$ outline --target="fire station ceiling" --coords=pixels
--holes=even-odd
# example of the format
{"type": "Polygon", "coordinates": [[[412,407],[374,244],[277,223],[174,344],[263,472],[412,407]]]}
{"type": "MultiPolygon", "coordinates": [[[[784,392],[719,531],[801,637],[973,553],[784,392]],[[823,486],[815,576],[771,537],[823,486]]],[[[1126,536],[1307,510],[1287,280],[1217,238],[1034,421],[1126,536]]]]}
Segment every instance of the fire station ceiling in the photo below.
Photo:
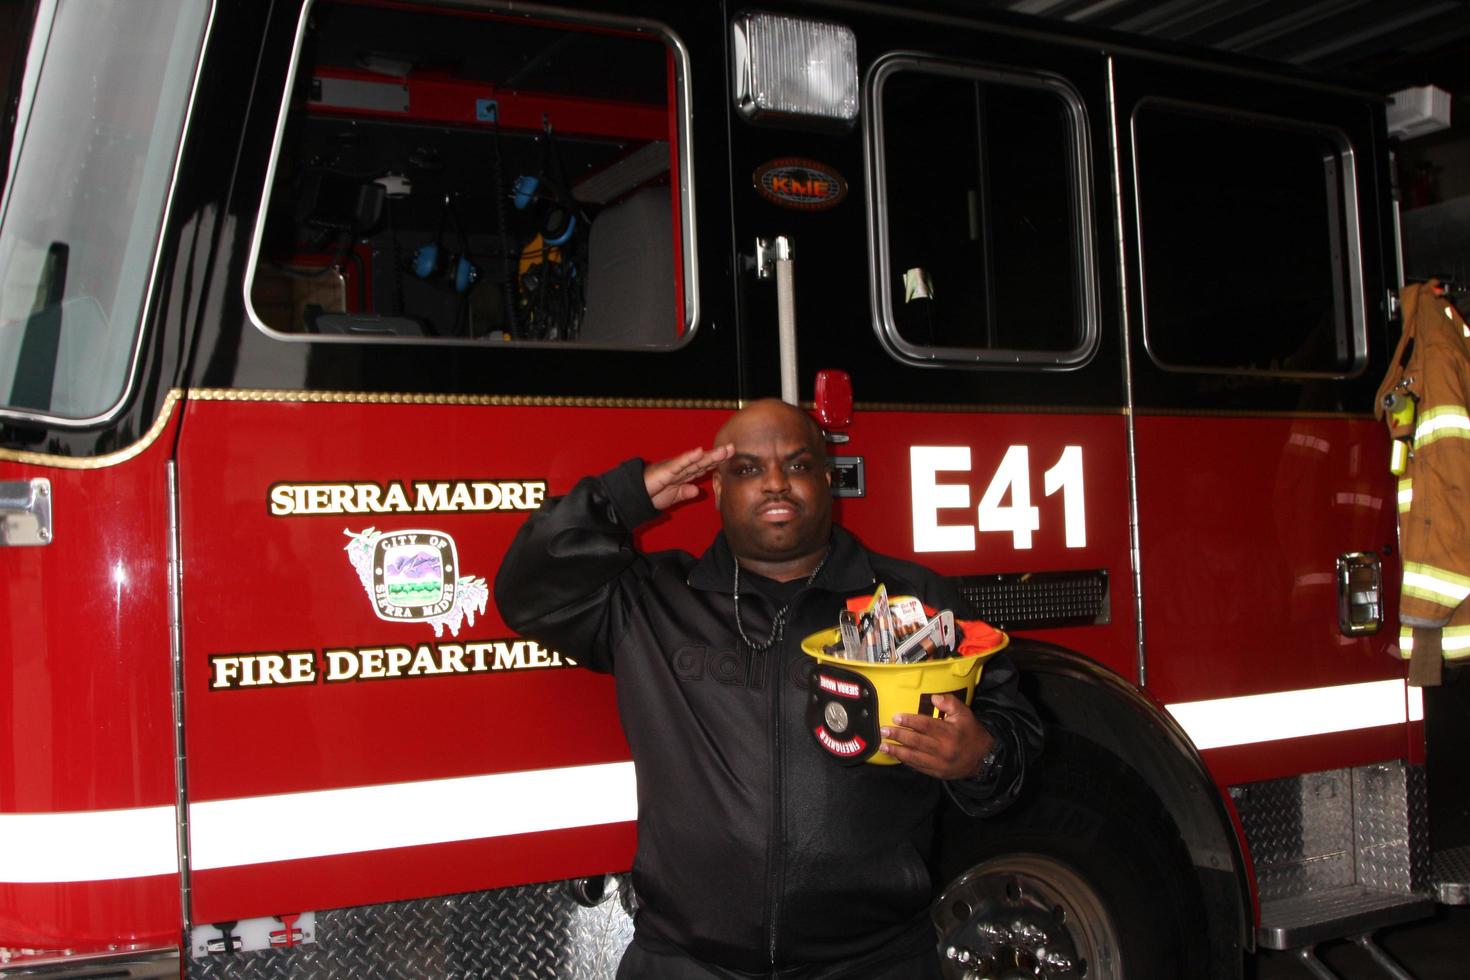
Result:
{"type": "Polygon", "coordinates": [[[1019,13],[1291,64],[1306,70],[1361,76],[1386,93],[1410,85],[1435,84],[1458,96],[1470,95],[1470,0],[1177,0],[980,0],[988,6],[1019,13]]]}

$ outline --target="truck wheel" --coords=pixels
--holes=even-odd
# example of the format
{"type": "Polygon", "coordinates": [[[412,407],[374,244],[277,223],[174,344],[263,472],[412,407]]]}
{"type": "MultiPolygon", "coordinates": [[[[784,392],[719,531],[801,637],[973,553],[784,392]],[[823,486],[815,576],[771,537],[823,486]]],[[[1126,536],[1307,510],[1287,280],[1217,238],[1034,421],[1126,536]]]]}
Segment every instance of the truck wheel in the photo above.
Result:
{"type": "Polygon", "coordinates": [[[1075,978],[1094,980],[1121,980],[1117,928],[1098,895],[1077,871],[1045,854],[1011,854],[984,861],[952,883],[935,904],[935,920],[944,942],[941,947],[949,976],[1075,978]]]}
{"type": "Polygon", "coordinates": [[[948,813],[942,831],[938,881],[948,882],[932,907],[947,977],[1042,978],[1052,980],[1172,980],[1195,973],[1205,960],[1203,908],[1189,872],[1191,861],[1172,820],[1138,775],[1113,755],[1068,732],[1049,732],[1045,758],[1029,769],[1022,797],[1003,813],[983,820],[948,813]]]}

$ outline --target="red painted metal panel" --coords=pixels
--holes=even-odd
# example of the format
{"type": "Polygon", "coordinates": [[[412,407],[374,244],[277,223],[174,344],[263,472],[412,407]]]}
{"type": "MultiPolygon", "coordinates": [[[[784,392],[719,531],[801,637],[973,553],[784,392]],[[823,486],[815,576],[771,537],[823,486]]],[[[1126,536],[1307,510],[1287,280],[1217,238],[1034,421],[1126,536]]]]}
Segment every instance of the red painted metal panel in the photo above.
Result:
{"type": "MultiPolygon", "coordinates": [[[[428,623],[381,620],[346,551],[350,532],[430,529],[454,540],[462,575],[493,581],[501,557],[526,515],[519,511],[272,515],[271,486],[296,483],[545,480],[552,496],[633,454],[658,459],[709,441],[727,413],[718,411],[216,401],[190,401],[180,446],[189,774],[193,802],[281,793],[599,763],[627,759],[609,678],[578,669],[551,668],[250,689],[210,689],[210,656],[267,651],[322,650],[514,638],[492,606],[439,637],[428,623]]],[[[606,849],[606,827],[557,832],[553,848],[499,840],[411,849],[425,862],[418,872],[402,874],[405,859],[382,850],[332,859],[333,874],[365,885],[360,893],[344,886],[325,894],[317,876],[240,870],[201,871],[193,883],[199,914],[210,920],[254,914],[239,903],[267,913],[485,888],[626,866],[629,848],[606,849]],[[232,892],[233,881],[259,881],[248,894],[232,892]],[[461,847],[474,848],[474,862],[451,860],[461,847]]],[[[708,502],[688,506],[647,530],[645,547],[704,549],[718,525],[708,502]]]]}
{"type": "MultiPolygon", "coordinates": [[[[455,540],[464,574],[493,580],[500,556],[525,515],[516,511],[272,515],[271,488],[281,483],[404,484],[426,481],[544,480],[551,495],[633,453],[654,459],[707,443],[727,413],[708,410],[191,400],[180,445],[190,789],[195,801],[606,762],[626,758],[607,677],[561,668],[240,690],[210,690],[210,655],[512,638],[491,605],[453,636],[421,623],[381,620],[345,550],[351,533],[429,528],[455,540]]],[[[1331,557],[1391,542],[1393,509],[1370,465],[1376,426],[1319,420],[1149,419],[1140,422],[1144,566],[1157,591],[1149,595],[1151,689],[1166,703],[1400,676],[1402,667],[1384,653],[1391,636],[1351,640],[1337,636],[1331,557]],[[1254,630],[1211,589],[1244,588],[1254,630]],[[1269,446],[1270,467],[1242,462],[1269,446]],[[1274,570],[1259,556],[1285,556],[1274,570]]],[[[0,597],[12,656],[0,680],[16,721],[0,775],[7,812],[169,805],[172,801],[166,578],[167,505],[162,467],[172,430],[135,460],[94,471],[47,469],[57,493],[58,542],[0,555],[17,568],[0,597]],[[79,568],[85,578],[74,592],[50,587],[79,568]],[[22,729],[46,736],[21,743],[22,729]]],[[[867,496],[839,501],[839,519],[874,548],[917,559],[947,574],[1106,568],[1113,583],[1111,624],[1045,632],[1130,677],[1134,669],[1123,417],[899,412],[858,410],[844,454],[864,457],[867,496]],[[1029,548],[1018,548],[1011,532],[976,532],[974,552],[915,551],[911,446],[969,447],[970,469],[940,473],[938,483],[968,488],[969,506],[939,511],[943,526],[975,526],[977,507],[1009,446],[1026,445],[1038,525],[1029,548]],[[1081,447],[1087,546],[1066,547],[1062,497],[1043,494],[1043,475],[1070,445],[1081,447]]],[[[485,888],[622,868],[631,857],[632,825],[611,825],[196,872],[196,913],[205,921],[485,888]]],[[[0,886],[0,922],[6,946],[85,941],[168,942],[177,922],[177,880],[164,876],[115,882],[0,886]]],[[[1407,729],[1393,727],[1207,751],[1204,758],[1221,785],[1369,762],[1403,753],[1407,729]]],[[[707,500],[645,529],[643,547],[703,549],[718,525],[707,500]]],[[[0,477],[16,479],[44,471],[5,463],[0,477]]]]}
{"type": "Polygon", "coordinates": [[[407,112],[342,107],[316,102],[309,103],[313,112],[471,126],[489,127],[489,123],[477,120],[476,108],[478,100],[495,99],[501,128],[539,132],[547,122],[560,134],[650,141],[668,138],[668,108],[621,101],[571,97],[550,93],[500,89],[493,85],[454,78],[419,74],[400,80],[369,72],[325,66],[314,70],[315,77],[371,82],[384,85],[402,85],[408,92],[407,112]]]}
{"type": "MultiPolygon", "coordinates": [[[[715,411],[193,401],[189,406],[181,448],[190,782],[193,801],[596,763],[627,758],[607,678],[576,670],[533,670],[235,690],[210,689],[210,655],[352,647],[510,637],[492,607],[454,636],[435,637],[429,625],[380,620],[345,551],[350,532],[432,528],[455,540],[463,574],[493,579],[500,556],[524,518],[519,512],[271,515],[271,486],[291,483],[546,479],[551,495],[631,454],[660,458],[709,441],[727,413],[715,411]]],[[[1037,417],[858,412],[848,449],[867,458],[868,497],[841,501],[841,520],[876,548],[920,559],[947,573],[1108,567],[1115,582],[1113,625],[1054,632],[1127,667],[1132,647],[1128,581],[1122,417],[1037,417]],[[1030,551],[1015,551],[1009,534],[982,534],[976,554],[913,554],[909,445],[972,445],[973,462],[972,499],[977,502],[1007,445],[1030,446],[1042,523],[1030,551]],[[1068,444],[1084,446],[1088,547],[1068,550],[1061,536],[1061,501],[1041,495],[1040,476],[1068,444]]],[[[502,839],[328,857],[331,875],[282,873],[283,864],[199,871],[193,880],[198,914],[206,920],[473,889],[608,869],[627,862],[628,849],[602,850],[607,826],[532,836],[558,841],[544,849],[502,839]],[[451,859],[465,847],[477,854],[474,862],[451,859]],[[322,885],[323,877],[363,886],[322,885]]],[[[644,531],[643,547],[702,550],[718,526],[711,503],[692,503],[644,531]]],[[[945,515],[956,522],[974,521],[973,510],[945,515]]]]}
{"type": "Polygon", "coordinates": [[[850,431],[851,441],[832,450],[834,454],[861,456],[865,462],[867,496],[838,501],[837,519],[876,550],[916,560],[946,575],[1107,569],[1112,592],[1109,625],[1033,631],[1026,634],[1083,652],[1130,679],[1137,676],[1132,587],[1129,562],[1126,434],[1122,415],[1025,414],[873,411],[858,405],[850,431]],[[976,526],[978,506],[1009,447],[1028,446],[1031,504],[1039,509],[1039,525],[1028,549],[1018,549],[1009,532],[976,532],[974,551],[915,552],[910,451],[913,446],[970,447],[970,470],[939,473],[938,483],[968,487],[969,508],[940,509],[938,519],[942,526],[976,526]],[[1063,494],[1044,495],[1044,473],[1057,463],[1067,445],[1081,447],[1086,530],[1086,547],[1066,547],[1063,494]]]}
{"type": "Polygon", "coordinates": [[[1402,757],[1404,752],[1404,727],[1395,725],[1313,736],[1205,750],[1201,753],[1217,784],[1223,786],[1280,778],[1318,771],[1353,767],[1402,757]]]}
{"type": "Polygon", "coordinates": [[[1423,765],[1427,758],[1424,742],[1424,721],[1421,717],[1419,721],[1410,721],[1404,732],[1404,741],[1408,743],[1404,747],[1404,760],[1411,765],[1423,765]]]}
{"type": "Polygon", "coordinates": [[[1140,523],[1149,687],[1165,703],[1344,684],[1403,676],[1403,665],[1387,651],[1396,638],[1389,627],[1367,637],[1345,637],[1338,628],[1335,559],[1346,551],[1383,552],[1388,596],[1397,592],[1396,505],[1385,463],[1388,457],[1383,426],[1371,420],[1140,417],[1137,426],[1140,523]]]}
{"type": "Polygon", "coordinates": [[[377,903],[417,896],[447,894],[625,870],[631,865],[635,835],[631,822],[560,831],[389,850],[199,871],[193,876],[195,921],[208,922],[272,915],[306,909],[325,909],[377,903]]]}
{"type": "MultiPolygon", "coordinates": [[[[0,748],[0,814],[36,814],[173,806],[175,799],[167,574],[168,510],[165,466],[176,425],[175,417],[144,452],[121,463],[83,469],[0,461],[0,481],[50,479],[55,539],[46,547],[0,547],[0,748]]],[[[50,884],[0,884],[0,946],[103,948],[112,943],[170,944],[176,940],[178,900],[176,875],[128,881],[79,881],[50,884]]]]}
{"type": "Polygon", "coordinates": [[[1406,734],[1406,760],[1413,765],[1423,765],[1427,762],[1426,743],[1426,732],[1424,720],[1410,721],[1406,734]]]}
{"type": "MultiPolygon", "coordinates": [[[[1396,508],[1383,427],[1376,421],[1324,418],[1144,417],[1137,419],[1138,488],[1149,690],[1162,702],[1171,703],[1328,686],[1403,677],[1404,667],[1388,650],[1395,639],[1397,581],[1396,508]],[[1355,551],[1382,553],[1388,624],[1374,636],[1347,637],[1338,629],[1336,556],[1355,551]]],[[[1204,756],[1221,786],[1404,756],[1406,728],[1393,727],[1211,750],[1204,756]]]]}
{"type": "Polygon", "coordinates": [[[101,881],[46,883],[0,883],[0,947],[44,951],[68,950],[79,953],[177,946],[181,927],[179,882],[177,875],[154,876],[101,881]]]}

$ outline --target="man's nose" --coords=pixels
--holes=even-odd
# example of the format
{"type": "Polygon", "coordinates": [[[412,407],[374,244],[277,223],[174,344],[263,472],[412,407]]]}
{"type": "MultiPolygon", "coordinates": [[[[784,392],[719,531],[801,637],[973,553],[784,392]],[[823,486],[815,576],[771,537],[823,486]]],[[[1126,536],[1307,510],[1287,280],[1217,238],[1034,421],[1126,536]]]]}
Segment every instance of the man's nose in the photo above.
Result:
{"type": "Polygon", "coordinates": [[[766,468],[762,481],[762,489],[767,493],[783,492],[790,488],[789,479],[784,466],[777,465],[766,468]]]}

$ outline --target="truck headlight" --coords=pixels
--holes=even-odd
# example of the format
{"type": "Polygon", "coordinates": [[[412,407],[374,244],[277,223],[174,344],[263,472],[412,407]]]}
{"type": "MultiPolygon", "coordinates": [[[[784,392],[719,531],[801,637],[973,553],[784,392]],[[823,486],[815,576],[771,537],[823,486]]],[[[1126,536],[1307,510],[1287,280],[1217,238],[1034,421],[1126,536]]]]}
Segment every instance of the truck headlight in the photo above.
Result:
{"type": "Polygon", "coordinates": [[[858,84],[856,46],[853,31],[841,25],[758,12],[743,13],[732,20],[733,88],[737,110],[750,121],[820,121],[847,127],[856,119],[858,111],[858,84]]]}

